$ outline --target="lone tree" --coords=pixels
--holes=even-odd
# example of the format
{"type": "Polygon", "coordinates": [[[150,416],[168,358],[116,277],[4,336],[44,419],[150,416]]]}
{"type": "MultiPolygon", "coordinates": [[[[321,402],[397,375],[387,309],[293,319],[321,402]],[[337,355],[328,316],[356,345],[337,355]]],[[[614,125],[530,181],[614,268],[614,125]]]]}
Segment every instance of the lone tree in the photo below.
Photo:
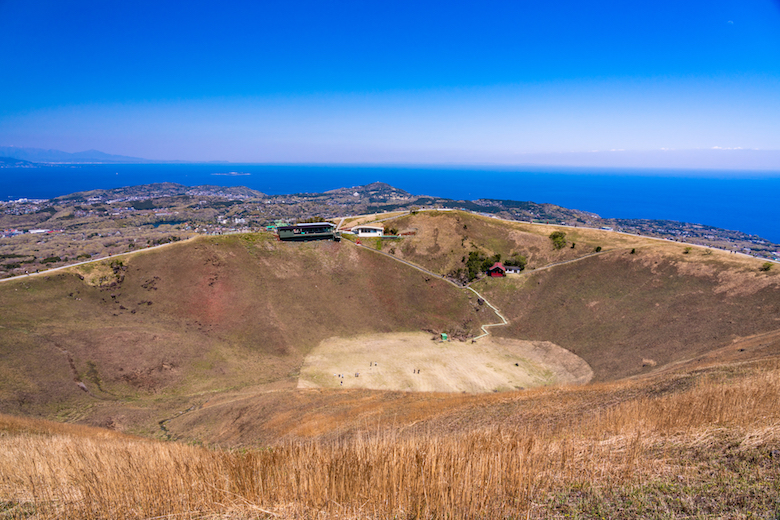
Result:
{"type": "Polygon", "coordinates": [[[555,231],[548,236],[553,241],[553,246],[556,250],[560,250],[566,246],[566,241],[565,239],[566,233],[561,231],[555,231]]]}
{"type": "Polygon", "coordinates": [[[772,262],[765,262],[759,269],[760,271],[767,272],[771,270],[773,266],[772,262]]]}

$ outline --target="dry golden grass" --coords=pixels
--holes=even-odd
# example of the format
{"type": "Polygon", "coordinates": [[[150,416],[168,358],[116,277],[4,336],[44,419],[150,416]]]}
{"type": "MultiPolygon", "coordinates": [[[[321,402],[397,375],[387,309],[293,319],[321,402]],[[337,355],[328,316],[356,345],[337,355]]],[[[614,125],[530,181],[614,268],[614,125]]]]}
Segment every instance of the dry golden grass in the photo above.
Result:
{"type": "MultiPolygon", "coordinates": [[[[731,379],[703,377],[691,388],[663,396],[628,399],[595,413],[584,413],[566,428],[548,427],[540,420],[511,430],[497,422],[447,435],[419,433],[411,436],[400,435],[391,427],[336,441],[311,440],[285,443],[262,449],[231,451],[116,437],[107,438],[56,431],[49,435],[18,432],[0,436],[0,518],[256,518],[273,516],[287,518],[404,518],[627,517],[642,516],[674,518],[706,516],[733,517],[777,514],[780,466],[771,456],[780,441],[780,369],[758,369],[731,379]]],[[[557,391],[547,391],[553,407],[557,391]]]]}

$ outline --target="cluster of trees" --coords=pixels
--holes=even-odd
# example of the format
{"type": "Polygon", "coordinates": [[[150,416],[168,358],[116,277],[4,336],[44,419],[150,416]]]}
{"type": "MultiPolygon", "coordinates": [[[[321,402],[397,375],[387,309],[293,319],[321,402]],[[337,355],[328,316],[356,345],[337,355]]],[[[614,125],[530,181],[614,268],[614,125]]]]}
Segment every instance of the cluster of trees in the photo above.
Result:
{"type": "MultiPolygon", "coordinates": [[[[465,264],[464,268],[459,269],[454,273],[454,277],[469,282],[473,281],[481,273],[486,271],[497,262],[501,262],[502,258],[501,254],[496,254],[488,256],[477,251],[471,251],[468,256],[462,258],[462,262],[465,264]]],[[[516,266],[523,270],[527,263],[527,258],[522,255],[516,254],[502,262],[506,266],[516,266]]]]}
{"type": "Polygon", "coordinates": [[[518,267],[522,270],[524,270],[527,264],[527,258],[522,255],[516,254],[511,257],[503,262],[505,266],[511,266],[518,267]]]}
{"type": "Polygon", "coordinates": [[[472,281],[477,277],[479,273],[484,272],[496,263],[501,261],[501,255],[498,254],[488,257],[476,251],[471,251],[468,256],[468,259],[465,261],[468,281],[472,281]]]}
{"type": "Polygon", "coordinates": [[[136,210],[152,210],[157,207],[153,200],[147,199],[149,200],[134,201],[130,206],[136,210]]]}
{"type": "Polygon", "coordinates": [[[180,241],[181,239],[180,237],[173,235],[161,238],[155,240],[149,239],[147,241],[147,245],[152,246],[165,244],[180,241]]]}

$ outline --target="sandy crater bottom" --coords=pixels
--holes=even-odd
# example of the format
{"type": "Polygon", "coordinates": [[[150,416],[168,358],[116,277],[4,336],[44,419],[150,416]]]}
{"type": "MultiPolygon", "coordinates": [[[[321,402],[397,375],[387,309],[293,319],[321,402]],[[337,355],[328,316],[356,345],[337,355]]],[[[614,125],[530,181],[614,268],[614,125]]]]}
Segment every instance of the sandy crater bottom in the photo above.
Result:
{"type": "Polygon", "coordinates": [[[330,338],[322,342],[305,358],[298,384],[298,388],[352,388],[422,392],[458,392],[477,393],[515,390],[555,384],[585,384],[593,378],[593,371],[583,359],[553,343],[541,341],[528,341],[490,337],[481,339],[476,342],[443,342],[432,340],[429,333],[395,333],[366,335],[347,338],[330,338]]]}

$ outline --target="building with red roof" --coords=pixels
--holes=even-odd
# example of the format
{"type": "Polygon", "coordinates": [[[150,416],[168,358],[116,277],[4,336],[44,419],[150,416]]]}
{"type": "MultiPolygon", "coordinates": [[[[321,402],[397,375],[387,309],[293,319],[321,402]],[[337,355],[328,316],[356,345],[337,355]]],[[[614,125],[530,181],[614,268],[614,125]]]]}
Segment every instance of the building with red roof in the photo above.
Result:
{"type": "Polygon", "coordinates": [[[497,262],[486,271],[487,275],[493,277],[501,277],[506,276],[506,269],[501,262],[497,262]]]}

